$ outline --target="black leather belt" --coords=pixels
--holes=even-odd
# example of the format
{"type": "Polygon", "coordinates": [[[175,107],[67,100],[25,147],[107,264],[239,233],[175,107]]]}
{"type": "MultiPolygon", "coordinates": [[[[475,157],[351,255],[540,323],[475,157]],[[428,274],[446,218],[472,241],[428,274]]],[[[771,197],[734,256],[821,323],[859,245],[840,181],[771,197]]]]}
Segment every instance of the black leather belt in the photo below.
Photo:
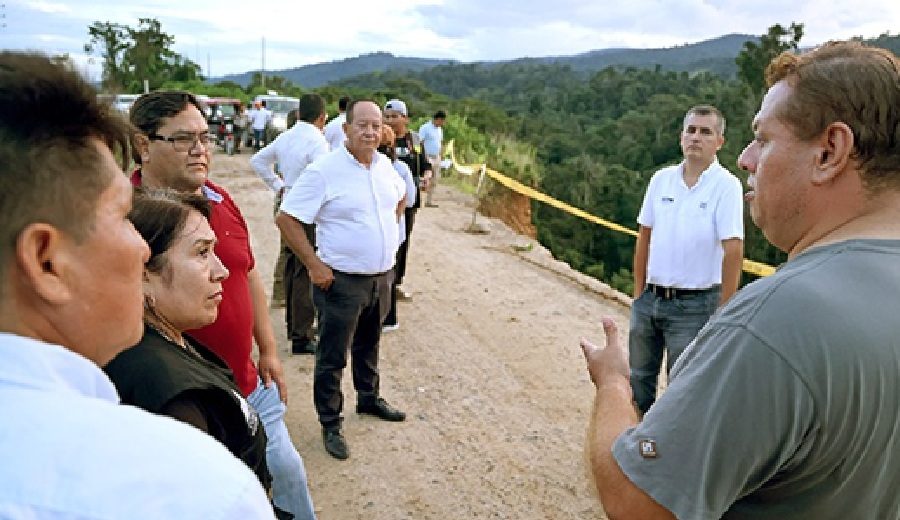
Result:
{"type": "Polygon", "coordinates": [[[333,273],[338,273],[345,276],[357,278],[373,278],[383,276],[392,271],[390,270],[379,273],[368,274],[364,273],[350,273],[331,268],[333,273]]]}
{"type": "Polygon", "coordinates": [[[647,284],[647,289],[658,297],[668,300],[679,298],[689,295],[693,295],[705,293],[715,290],[719,286],[703,289],[688,289],[662,286],[654,284],[647,284]]]}

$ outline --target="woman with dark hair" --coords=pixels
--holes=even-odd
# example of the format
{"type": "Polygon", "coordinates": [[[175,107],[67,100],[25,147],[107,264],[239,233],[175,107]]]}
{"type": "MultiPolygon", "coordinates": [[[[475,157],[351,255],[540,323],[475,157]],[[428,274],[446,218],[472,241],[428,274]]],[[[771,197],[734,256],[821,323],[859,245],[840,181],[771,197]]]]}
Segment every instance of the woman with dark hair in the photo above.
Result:
{"type": "Polygon", "coordinates": [[[265,488],[269,488],[270,478],[265,461],[266,437],[257,413],[242,396],[224,362],[209,350],[182,332],[204,326],[216,320],[222,295],[222,281],[230,274],[212,250],[217,239],[208,222],[210,210],[208,201],[201,195],[181,193],[171,190],[137,190],[129,218],[150,247],[151,254],[144,270],[144,335],[138,344],[115,357],[104,369],[115,385],[123,402],[157,414],[169,416],[193,425],[218,440],[255,472],[265,488]]]}

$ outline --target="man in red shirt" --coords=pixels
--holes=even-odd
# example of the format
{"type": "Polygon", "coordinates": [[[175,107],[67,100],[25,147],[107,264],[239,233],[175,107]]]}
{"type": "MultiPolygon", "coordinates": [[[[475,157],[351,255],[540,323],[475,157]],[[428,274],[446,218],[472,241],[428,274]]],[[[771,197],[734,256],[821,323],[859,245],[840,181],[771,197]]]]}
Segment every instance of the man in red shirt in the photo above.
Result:
{"type": "Polygon", "coordinates": [[[263,420],[268,439],[267,462],[273,478],[273,504],[297,519],[315,518],[302,460],[291,442],[284,420],[287,393],[261,278],[255,266],[247,226],[239,209],[226,191],[208,180],[210,153],[207,124],[201,103],[189,92],[163,91],[146,94],[137,100],[130,111],[131,122],[139,131],[134,137],[133,157],[138,166],[131,180],[136,185],[203,194],[213,203],[210,224],[218,239],[214,251],[231,273],[223,283],[224,298],[220,305],[218,318],[212,325],[188,333],[223,359],[234,373],[237,384],[263,420]],[[259,349],[258,369],[252,360],[251,354],[254,339],[259,349]]]}

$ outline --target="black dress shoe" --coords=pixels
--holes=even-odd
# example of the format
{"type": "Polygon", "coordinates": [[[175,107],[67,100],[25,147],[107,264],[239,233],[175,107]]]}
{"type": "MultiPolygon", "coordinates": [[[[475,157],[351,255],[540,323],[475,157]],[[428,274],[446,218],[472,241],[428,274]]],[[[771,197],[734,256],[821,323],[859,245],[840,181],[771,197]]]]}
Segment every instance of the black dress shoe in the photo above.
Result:
{"type": "Polygon", "coordinates": [[[322,429],[324,447],[327,452],[335,458],[341,460],[346,460],[349,456],[349,449],[343,436],[339,429],[322,429]]]}
{"type": "Polygon", "coordinates": [[[367,414],[376,416],[383,420],[395,422],[400,422],[405,420],[405,413],[389,405],[384,399],[379,397],[374,402],[362,404],[358,404],[356,411],[360,414],[367,414]]]}
{"type": "Polygon", "coordinates": [[[311,354],[315,354],[317,347],[317,342],[314,340],[309,340],[305,342],[292,342],[292,354],[296,355],[311,354]]]}

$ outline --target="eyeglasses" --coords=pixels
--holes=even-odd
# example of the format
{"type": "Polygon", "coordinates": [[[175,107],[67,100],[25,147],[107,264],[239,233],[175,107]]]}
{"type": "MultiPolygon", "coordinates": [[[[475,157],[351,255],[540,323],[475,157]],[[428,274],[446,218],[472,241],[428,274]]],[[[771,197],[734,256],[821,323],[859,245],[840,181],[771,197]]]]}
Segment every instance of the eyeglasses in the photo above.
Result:
{"type": "Polygon", "coordinates": [[[193,149],[198,142],[201,145],[205,148],[209,147],[210,138],[208,133],[201,133],[197,134],[180,134],[170,137],[166,137],[156,134],[149,134],[148,137],[150,140],[165,141],[172,143],[174,150],[178,152],[187,152],[193,149]]]}

